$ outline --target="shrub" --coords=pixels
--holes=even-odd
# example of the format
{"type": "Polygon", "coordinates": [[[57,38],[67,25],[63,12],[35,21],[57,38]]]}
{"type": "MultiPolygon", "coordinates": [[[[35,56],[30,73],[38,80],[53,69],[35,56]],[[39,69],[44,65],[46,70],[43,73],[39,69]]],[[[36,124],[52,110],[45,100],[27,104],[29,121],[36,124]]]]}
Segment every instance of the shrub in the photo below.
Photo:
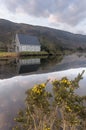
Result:
{"type": "Polygon", "coordinates": [[[84,105],[84,101],[86,100],[86,96],[82,97],[76,94],[75,91],[78,87],[79,89],[79,82],[82,78],[82,76],[83,72],[77,76],[74,80],[70,80],[66,77],[64,77],[61,79],[52,81],[52,93],[48,92],[47,89],[47,84],[49,81],[40,84],[34,85],[34,87],[28,90],[27,90],[26,94],[25,107],[26,105],[25,110],[21,111],[19,111],[18,115],[15,119],[16,122],[18,122],[17,126],[12,130],[60,130],[61,126],[63,129],[64,130],[66,130],[70,128],[70,130],[78,130],[78,126],[82,129],[84,130],[86,127],[86,108],[84,105]]]}

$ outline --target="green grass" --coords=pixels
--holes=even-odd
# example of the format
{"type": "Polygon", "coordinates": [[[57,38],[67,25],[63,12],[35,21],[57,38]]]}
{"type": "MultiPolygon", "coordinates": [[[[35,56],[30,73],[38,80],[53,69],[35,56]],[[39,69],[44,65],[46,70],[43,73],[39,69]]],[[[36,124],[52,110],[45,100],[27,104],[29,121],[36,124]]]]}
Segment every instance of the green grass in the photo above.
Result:
{"type": "Polygon", "coordinates": [[[24,51],[26,52],[18,52],[20,53],[12,52],[0,52],[0,58],[7,58],[18,57],[22,57],[26,56],[24,57],[29,56],[36,56],[34,57],[39,56],[47,56],[52,55],[56,56],[57,55],[61,55],[63,53],[59,52],[55,53],[57,54],[51,53],[49,53],[45,51],[35,52],[30,52],[26,51],[28,52],[24,51]]]}
{"type": "Polygon", "coordinates": [[[20,51],[19,56],[41,56],[48,55],[48,53],[44,51],[39,51],[41,52],[21,52],[20,51]]]}
{"type": "Polygon", "coordinates": [[[4,58],[17,57],[18,55],[18,54],[14,52],[0,52],[0,58],[4,58]]]}
{"type": "Polygon", "coordinates": [[[47,56],[49,54],[47,52],[43,51],[39,52],[22,52],[18,53],[14,52],[0,52],[0,58],[8,58],[15,57],[20,56],[18,57],[27,56],[47,56]]]}

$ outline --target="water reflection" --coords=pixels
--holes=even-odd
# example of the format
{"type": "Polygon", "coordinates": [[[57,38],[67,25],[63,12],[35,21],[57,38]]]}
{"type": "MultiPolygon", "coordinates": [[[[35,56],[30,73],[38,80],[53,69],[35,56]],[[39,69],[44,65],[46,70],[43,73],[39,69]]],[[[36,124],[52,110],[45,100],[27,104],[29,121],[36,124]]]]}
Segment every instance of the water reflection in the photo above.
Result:
{"type": "Polygon", "coordinates": [[[6,59],[0,60],[0,77],[1,79],[5,78],[9,78],[20,74],[27,73],[35,71],[37,71],[40,65],[40,58],[37,58],[33,59],[35,58],[27,59],[21,59],[15,58],[17,59],[6,59]]]}
{"type": "Polygon", "coordinates": [[[18,73],[20,74],[24,73],[28,73],[33,72],[38,70],[40,66],[40,59],[38,58],[34,58],[30,59],[19,59],[19,62],[17,63],[18,67],[18,73]]]}
{"type": "Polygon", "coordinates": [[[6,59],[0,60],[0,77],[1,79],[5,78],[9,78],[20,74],[24,74],[29,73],[27,74],[36,73],[43,73],[48,71],[49,73],[49,68],[51,67],[58,62],[60,62],[62,58],[62,56],[58,56],[60,57],[28,57],[26,60],[25,58],[21,59],[18,58],[14,59],[6,59]]]}
{"type": "Polygon", "coordinates": [[[0,79],[13,77],[14,76],[17,74],[17,68],[15,59],[0,59],[0,79]]]}
{"type": "Polygon", "coordinates": [[[66,55],[62,56],[62,55],[54,57],[28,57],[26,60],[23,56],[23,59],[17,59],[19,58],[13,59],[6,59],[0,60],[0,79],[8,78],[18,75],[34,74],[41,73],[45,73],[59,71],[68,69],[73,68],[86,67],[86,54],[74,53],[76,54],[66,55]]]}
{"type": "MultiPolygon", "coordinates": [[[[64,76],[66,76],[72,79],[73,78],[79,74],[77,73],[81,73],[83,69],[84,71],[85,69],[84,77],[82,81],[80,81],[80,84],[81,88],[76,92],[81,95],[86,95],[86,86],[85,88],[86,80],[86,55],[76,54],[71,54],[73,55],[64,56],[64,59],[63,56],[51,57],[46,58],[42,57],[42,58],[34,57],[26,59],[4,59],[0,60],[0,79],[4,79],[3,80],[0,80],[0,130],[12,130],[12,126],[15,124],[13,120],[19,108],[24,108],[25,91],[29,88],[33,86],[35,84],[43,82],[47,80],[47,79],[51,79],[51,80],[63,77],[64,76]],[[35,75],[18,76],[16,75],[23,74],[21,75],[25,74],[24,75],[27,73],[30,74],[34,74],[35,72],[35,75]],[[43,73],[45,72],[52,72],[54,73],[38,74],[36,73],[43,73]],[[71,68],[77,68],[79,69],[69,69],[71,68]],[[79,68],[80,67],[85,67],[83,68],[79,68]],[[66,70],[67,71],[62,71],[62,70],[66,70]],[[10,78],[9,79],[5,79],[6,78],[10,78]],[[12,76],[16,76],[18,77],[15,77],[12,76]],[[12,77],[14,78],[11,78],[9,77],[12,77]],[[67,70],[68,69],[70,70],[67,70]],[[59,72],[56,72],[57,71],[59,72]]],[[[48,89],[49,89],[50,92],[50,86],[48,89]]]]}
{"type": "MultiPolygon", "coordinates": [[[[15,124],[13,120],[16,114],[19,109],[24,108],[25,91],[33,86],[34,84],[41,83],[47,80],[48,79],[50,79],[50,81],[54,79],[60,79],[62,77],[66,76],[71,79],[72,79],[78,75],[78,73],[81,73],[83,69],[84,71],[85,69],[85,72],[83,76],[84,77],[83,80],[80,81],[80,84],[81,88],[77,90],[77,93],[81,95],[86,95],[86,86],[85,88],[86,80],[86,68],[80,68],[78,69],[72,69],[64,71],[55,72],[51,73],[43,74],[22,76],[18,76],[13,78],[8,79],[0,80],[0,130],[12,130],[12,128],[14,125],[15,124]]],[[[48,89],[50,92],[50,83],[47,85],[49,85],[48,89]]]]}

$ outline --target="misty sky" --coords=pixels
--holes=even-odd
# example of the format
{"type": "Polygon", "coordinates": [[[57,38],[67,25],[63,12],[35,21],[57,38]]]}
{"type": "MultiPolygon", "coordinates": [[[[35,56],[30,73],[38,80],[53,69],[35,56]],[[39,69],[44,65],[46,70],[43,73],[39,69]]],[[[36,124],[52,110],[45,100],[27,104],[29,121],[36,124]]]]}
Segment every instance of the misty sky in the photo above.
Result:
{"type": "Polygon", "coordinates": [[[86,34],[86,0],[0,0],[0,18],[11,20],[11,21],[21,23],[26,23],[34,25],[48,26],[49,27],[55,28],[72,32],[77,33],[86,34]]]}

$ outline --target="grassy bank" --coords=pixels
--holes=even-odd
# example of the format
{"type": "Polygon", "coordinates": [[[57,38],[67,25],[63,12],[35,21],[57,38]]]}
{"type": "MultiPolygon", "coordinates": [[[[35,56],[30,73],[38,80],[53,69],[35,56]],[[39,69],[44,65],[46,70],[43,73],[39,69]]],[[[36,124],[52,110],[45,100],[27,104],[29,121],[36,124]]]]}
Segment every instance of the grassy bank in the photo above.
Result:
{"type": "Polygon", "coordinates": [[[34,56],[38,56],[36,57],[41,56],[47,56],[51,55],[52,56],[64,55],[67,54],[65,55],[73,53],[72,51],[64,51],[60,52],[62,51],[57,51],[57,53],[51,53],[53,52],[49,53],[45,51],[41,51],[39,52],[18,52],[20,53],[12,52],[0,52],[0,58],[8,58],[19,57],[23,57],[34,56]]]}
{"type": "Polygon", "coordinates": [[[22,56],[45,56],[50,54],[44,51],[40,51],[42,52],[20,52],[19,54],[20,58],[22,56]]]}
{"type": "Polygon", "coordinates": [[[12,52],[0,52],[0,58],[8,58],[21,57],[35,56],[39,57],[37,56],[50,56],[48,55],[55,56],[60,55],[69,54],[72,52],[70,51],[62,51],[64,52],[59,51],[56,53],[51,53],[53,52],[49,53],[45,51],[41,51],[39,52],[18,52],[20,53],[12,52]]]}
{"type": "Polygon", "coordinates": [[[0,58],[12,58],[17,57],[30,56],[48,56],[50,54],[44,51],[40,51],[42,52],[22,52],[18,53],[14,52],[0,52],[0,58]]]}
{"type": "Polygon", "coordinates": [[[17,57],[19,55],[17,53],[13,52],[0,52],[0,58],[8,58],[17,57]]]}

